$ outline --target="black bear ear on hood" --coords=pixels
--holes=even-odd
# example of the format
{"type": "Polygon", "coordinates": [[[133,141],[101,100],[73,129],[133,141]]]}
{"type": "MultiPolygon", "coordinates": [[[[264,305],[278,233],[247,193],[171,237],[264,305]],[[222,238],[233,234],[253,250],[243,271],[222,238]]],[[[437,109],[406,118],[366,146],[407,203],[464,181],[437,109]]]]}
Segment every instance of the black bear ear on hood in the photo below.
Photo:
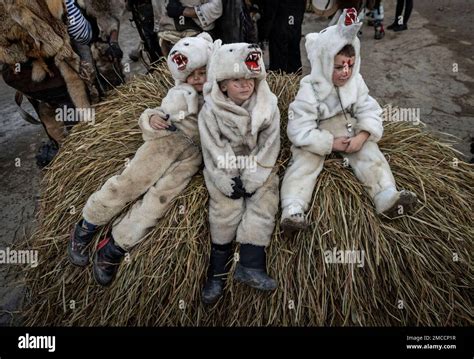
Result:
{"type": "Polygon", "coordinates": [[[359,74],[360,66],[360,42],[357,36],[362,24],[358,19],[356,9],[344,9],[336,25],[330,26],[317,33],[311,33],[307,35],[305,45],[311,66],[311,72],[310,76],[313,83],[317,84],[318,98],[325,98],[331,91],[333,87],[332,80],[332,76],[334,64],[334,59],[338,52],[346,45],[351,44],[355,50],[355,63],[350,82],[359,74]]]}

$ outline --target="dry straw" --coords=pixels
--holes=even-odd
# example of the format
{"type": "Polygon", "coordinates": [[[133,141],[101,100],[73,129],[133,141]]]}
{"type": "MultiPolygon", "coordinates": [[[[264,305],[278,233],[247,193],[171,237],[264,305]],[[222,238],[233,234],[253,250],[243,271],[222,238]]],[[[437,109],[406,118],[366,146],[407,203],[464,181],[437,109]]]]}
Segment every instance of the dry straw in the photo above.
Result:
{"type": "MultiPolygon", "coordinates": [[[[316,186],[310,218],[312,224],[309,230],[291,239],[284,239],[277,224],[268,253],[268,270],[280,285],[274,293],[264,294],[229,280],[224,297],[213,307],[202,306],[200,299],[210,248],[207,215],[207,192],[201,174],[197,175],[185,191],[174,202],[168,213],[121,265],[117,278],[110,288],[102,288],[94,283],[90,266],[85,269],[75,268],[67,262],[66,246],[71,229],[81,216],[81,211],[89,195],[101,187],[107,178],[123,169],[127,158],[131,159],[142,142],[137,120],[143,109],[156,107],[173,82],[163,64],[153,74],[141,77],[118,89],[96,108],[96,125],[80,124],[75,127],[57,157],[44,176],[37,230],[28,242],[28,248],[39,250],[39,265],[26,271],[29,296],[25,314],[26,325],[217,326],[240,326],[429,325],[473,325],[473,196],[474,172],[472,165],[456,161],[458,154],[447,144],[411,123],[386,123],[384,139],[379,143],[394,173],[399,186],[417,192],[420,201],[417,212],[411,216],[403,216],[391,221],[378,217],[369,198],[361,185],[337,156],[328,158],[316,186]],[[324,250],[365,250],[365,266],[325,263],[324,250]]],[[[282,152],[278,163],[281,177],[289,158],[289,145],[286,135],[287,108],[297,92],[299,77],[271,74],[268,79],[273,91],[278,97],[282,116],[282,152]]],[[[105,234],[105,227],[96,240],[105,234]]]]}

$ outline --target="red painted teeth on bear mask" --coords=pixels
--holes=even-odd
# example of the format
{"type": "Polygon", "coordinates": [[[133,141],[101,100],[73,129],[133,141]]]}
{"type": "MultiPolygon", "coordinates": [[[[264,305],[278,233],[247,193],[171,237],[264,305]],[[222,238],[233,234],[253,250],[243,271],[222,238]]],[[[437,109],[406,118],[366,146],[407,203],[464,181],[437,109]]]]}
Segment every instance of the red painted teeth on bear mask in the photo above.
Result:
{"type": "Polygon", "coordinates": [[[246,65],[249,69],[250,70],[254,72],[256,71],[260,71],[260,66],[259,61],[261,56],[259,52],[251,52],[247,57],[245,63],[246,65]]]}
{"type": "Polygon", "coordinates": [[[188,61],[187,57],[180,53],[178,53],[172,57],[172,61],[177,65],[179,71],[181,71],[185,69],[188,62],[188,61]]]}
{"type": "Polygon", "coordinates": [[[346,10],[345,23],[346,26],[349,26],[353,24],[357,23],[357,12],[355,8],[351,8],[346,10]]]}

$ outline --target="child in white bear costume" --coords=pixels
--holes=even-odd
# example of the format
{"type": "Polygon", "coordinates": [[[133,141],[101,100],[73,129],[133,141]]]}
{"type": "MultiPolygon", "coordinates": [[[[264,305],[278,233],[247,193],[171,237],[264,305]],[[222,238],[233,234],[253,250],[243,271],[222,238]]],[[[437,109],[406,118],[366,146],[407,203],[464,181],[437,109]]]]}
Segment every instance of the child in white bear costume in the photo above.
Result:
{"type": "Polygon", "coordinates": [[[279,197],[278,192],[278,178],[275,166],[280,147],[280,116],[276,97],[271,91],[268,85],[261,50],[258,46],[245,43],[235,43],[222,46],[218,39],[214,44],[214,51],[208,66],[208,79],[204,91],[205,102],[198,119],[205,168],[204,175],[209,194],[209,220],[212,243],[210,261],[207,280],[202,293],[202,301],[208,304],[216,302],[222,294],[232,252],[232,242],[235,238],[240,244],[240,258],[234,274],[234,279],[261,290],[275,290],[276,282],[266,274],[265,249],[268,245],[273,232],[279,197]]]}
{"type": "Polygon", "coordinates": [[[182,192],[202,164],[202,157],[200,151],[197,117],[203,103],[202,88],[206,79],[205,67],[212,51],[212,38],[205,32],[196,37],[182,39],[172,49],[167,59],[168,66],[175,80],[175,86],[171,88],[158,108],[145,110],[138,121],[143,133],[144,143],[122,173],[109,178],[101,188],[90,196],[83,210],[83,218],[76,226],[72,234],[68,247],[69,261],[78,266],[86,266],[89,260],[88,246],[99,226],[105,225],[122,210],[125,205],[143,195],[126,214],[114,222],[111,232],[99,244],[94,258],[93,271],[96,281],[102,285],[107,285],[111,282],[126,251],[137,245],[165,213],[173,199],[182,192]],[[152,120],[155,115],[162,118],[164,125],[162,130],[156,130],[152,120]]]}
{"type": "Polygon", "coordinates": [[[333,152],[340,152],[347,160],[358,179],[362,182],[375,204],[377,213],[392,216],[401,209],[408,212],[416,202],[416,195],[408,191],[397,191],[395,181],[388,163],[376,144],[382,136],[383,130],[381,115],[382,111],[378,103],[369,95],[369,91],[360,73],[360,44],[357,34],[362,24],[357,19],[357,14],[354,9],[345,9],[336,25],[327,28],[319,32],[306,35],[306,47],[311,66],[311,74],[301,80],[299,92],[289,107],[288,136],[292,144],[292,159],[283,179],[281,191],[282,218],[281,223],[283,230],[291,231],[307,228],[305,214],[309,206],[317,178],[323,167],[325,156],[333,152]]]}

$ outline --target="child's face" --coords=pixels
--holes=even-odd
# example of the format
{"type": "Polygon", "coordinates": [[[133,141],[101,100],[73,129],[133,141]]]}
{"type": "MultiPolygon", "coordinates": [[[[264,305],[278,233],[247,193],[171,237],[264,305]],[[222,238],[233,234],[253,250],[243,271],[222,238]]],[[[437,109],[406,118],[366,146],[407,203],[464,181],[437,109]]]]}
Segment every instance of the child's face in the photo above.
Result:
{"type": "Polygon", "coordinates": [[[333,84],[338,87],[345,85],[350,78],[352,74],[353,68],[355,61],[355,57],[349,57],[340,54],[335,56],[334,63],[334,67],[332,77],[333,84]]]}
{"type": "Polygon", "coordinates": [[[239,79],[232,79],[224,81],[220,84],[220,88],[222,92],[226,92],[228,97],[235,103],[240,106],[241,105],[252,96],[255,86],[255,79],[247,79],[241,78],[239,79]]]}
{"type": "Polygon", "coordinates": [[[186,82],[187,83],[194,87],[198,93],[202,93],[203,89],[203,86],[206,81],[207,78],[206,73],[206,66],[195,70],[187,77],[186,82]]]}

